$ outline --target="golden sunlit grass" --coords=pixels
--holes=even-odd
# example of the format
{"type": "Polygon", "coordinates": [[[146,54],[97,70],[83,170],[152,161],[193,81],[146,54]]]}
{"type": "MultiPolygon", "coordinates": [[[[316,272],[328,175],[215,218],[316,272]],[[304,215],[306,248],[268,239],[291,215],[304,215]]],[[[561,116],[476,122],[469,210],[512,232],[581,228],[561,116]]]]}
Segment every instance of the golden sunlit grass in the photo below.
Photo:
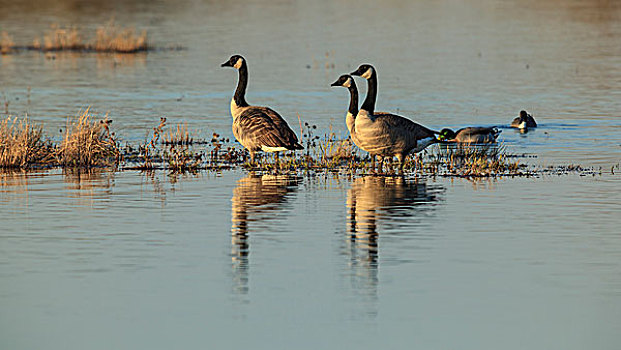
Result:
{"type": "Polygon", "coordinates": [[[45,51],[58,50],[84,50],[86,47],[76,27],[62,28],[55,24],[43,35],[43,41],[36,37],[33,41],[33,48],[45,51]]]}
{"type": "Polygon", "coordinates": [[[124,28],[116,25],[114,21],[111,21],[106,24],[97,28],[95,37],[92,41],[88,42],[83,39],[83,35],[79,32],[78,28],[73,26],[64,28],[54,24],[43,36],[43,40],[35,38],[31,48],[47,51],[59,51],[64,50],[107,52],[131,53],[148,50],[147,34],[144,30],[138,35],[133,27],[124,28]]]}
{"type": "Polygon", "coordinates": [[[68,120],[66,129],[64,132],[64,137],[56,152],[56,157],[60,165],[67,167],[83,167],[87,168],[94,167],[111,166],[116,164],[120,161],[121,155],[116,141],[109,128],[110,120],[106,120],[94,121],[87,108],[86,110],[73,121],[68,120]]]}
{"type": "Polygon", "coordinates": [[[5,31],[0,32],[0,54],[7,54],[11,52],[12,52],[13,48],[15,45],[13,41],[11,36],[5,31]]]}
{"type": "Polygon", "coordinates": [[[26,168],[33,164],[43,164],[48,163],[52,160],[53,147],[48,143],[43,140],[43,130],[41,125],[32,125],[27,118],[20,120],[16,118],[8,117],[0,122],[0,168],[26,168]]]}
{"type": "Polygon", "coordinates": [[[97,28],[95,34],[89,39],[89,35],[85,34],[77,26],[71,26],[63,27],[57,24],[53,24],[41,37],[35,37],[30,45],[16,45],[9,34],[3,31],[0,37],[0,53],[6,54],[21,50],[38,50],[46,52],[53,51],[82,51],[128,53],[134,53],[144,51],[151,49],[148,42],[148,36],[146,30],[138,31],[132,27],[125,27],[117,25],[114,20],[110,20],[109,22],[97,28]]]}
{"type": "Polygon", "coordinates": [[[110,52],[131,53],[141,51],[148,50],[147,35],[146,29],[137,34],[133,27],[127,28],[122,28],[117,26],[113,21],[111,21],[104,26],[98,28],[96,32],[96,38],[90,49],[100,52],[110,52]]]}
{"type": "Polygon", "coordinates": [[[191,137],[188,129],[187,122],[182,124],[177,124],[175,128],[172,129],[165,132],[162,139],[162,143],[168,145],[189,145],[193,143],[193,137],[191,137]]]}

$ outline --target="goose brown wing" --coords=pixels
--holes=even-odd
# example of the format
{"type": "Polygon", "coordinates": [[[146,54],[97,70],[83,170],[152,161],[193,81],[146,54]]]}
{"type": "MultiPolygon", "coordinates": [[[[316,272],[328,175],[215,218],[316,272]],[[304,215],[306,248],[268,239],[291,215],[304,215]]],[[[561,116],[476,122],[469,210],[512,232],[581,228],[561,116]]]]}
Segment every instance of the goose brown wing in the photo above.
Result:
{"type": "Polygon", "coordinates": [[[291,129],[285,120],[275,111],[267,107],[256,107],[256,110],[261,112],[269,117],[274,123],[283,137],[284,137],[292,144],[298,143],[298,139],[295,133],[291,129]]]}
{"type": "Polygon", "coordinates": [[[297,137],[287,124],[276,112],[272,111],[272,115],[266,113],[267,108],[248,108],[237,117],[233,125],[235,133],[241,136],[241,138],[250,142],[258,148],[262,146],[275,147],[284,147],[288,149],[302,149],[298,142],[297,137]]]}
{"type": "Polygon", "coordinates": [[[383,112],[379,112],[374,114],[377,120],[386,125],[386,127],[396,131],[404,133],[417,139],[421,139],[430,137],[434,137],[434,133],[437,133],[409,119],[396,115],[388,113],[383,112]]]}

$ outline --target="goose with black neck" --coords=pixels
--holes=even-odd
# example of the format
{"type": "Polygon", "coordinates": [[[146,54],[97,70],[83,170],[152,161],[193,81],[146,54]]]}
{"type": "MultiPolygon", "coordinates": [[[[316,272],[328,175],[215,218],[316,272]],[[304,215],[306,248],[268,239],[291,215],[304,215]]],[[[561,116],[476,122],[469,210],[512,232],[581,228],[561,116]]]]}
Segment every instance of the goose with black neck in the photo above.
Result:
{"type": "Polygon", "coordinates": [[[377,74],[375,68],[368,64],[362,64],[351,75],[359,76],[365,78],[368,83],[367,95],[355,118],[353,127],[358,141],[357,145],[371,155],[374,169],[376,156],[380,162],[379,169],[381,173],[383,160],[387,158],[397,157],[399,164],[399,170],[402,172],[406,156],[411,153],[418,153],[430,145],[439,142],[435,136],[438,132],[432,130],[399,115],[383,112],[375,112],[375,107],[377,95],[377,74]]]}
{"type": "Polygon", "coordinates": [[[282,151],[303,149],[303,146],[299,144],[297,136],[292,130],[284,119],[275,111],[268,107],[256,106],[252,106],[247,103],[245,99],[245,95],[248,81],[248,69],[246,61],[241,55],[232,55],[230,59],[222,64],[221,67],[232,67],[238,70],[239,74],[238,83],[230,105],[230,109],[233,120],[232,130],[235,137],[249,152],[251,157],[251,161],[254,165],[255,157],[255,153],[259,151],[270,152],[276,152],[276,160],[278,157],[278,152],[282,151]]]}
{"type": "Polygon", "coordinates": [[[355,118],[358,113],[359,96],[357,87],[353,78],[351,75],[346,74],[339,77],[331,86],[339,86],[346,87],[350,93],[350,103],[345,117],[346,125],[353,143],[361,149],[360,143],[357,137],[355,126],[355,118]]]}

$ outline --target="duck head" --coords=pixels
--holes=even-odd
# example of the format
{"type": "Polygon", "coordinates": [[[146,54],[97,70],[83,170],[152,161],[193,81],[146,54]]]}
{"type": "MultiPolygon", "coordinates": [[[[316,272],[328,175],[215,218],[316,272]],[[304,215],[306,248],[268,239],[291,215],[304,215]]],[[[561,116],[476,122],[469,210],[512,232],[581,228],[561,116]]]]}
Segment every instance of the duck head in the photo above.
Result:
{"type": "Polygon", "coordinates": [[[438,140],[442,141],[451,140],[455,138],[456,136],[455,132],[452,130],[448,128],[445,128],[441,130],[438,136],[438,140]]]}

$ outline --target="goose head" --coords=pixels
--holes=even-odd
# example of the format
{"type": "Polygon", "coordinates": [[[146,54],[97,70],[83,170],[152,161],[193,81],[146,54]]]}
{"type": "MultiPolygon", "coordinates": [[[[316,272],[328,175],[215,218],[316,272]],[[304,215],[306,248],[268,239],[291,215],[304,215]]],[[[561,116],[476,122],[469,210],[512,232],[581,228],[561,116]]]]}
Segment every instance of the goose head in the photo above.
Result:
{"type": "Polygon", "coordinates": [[[438,140],[442,141],[451,140],[455,138],[456,137],[456,133],[452,130],[448,128],[445,128],[441,130],[438,136],[438,140]]]}
{"type": "Polygon", "coordinates": [[[332,86],[342,86],[348,88],[355,85],[354,81],[351,75],[345,74],[346,75],[341,75],[335,82],[330,85],[332,86]]]}
{"type": "Polygon", "coordinates": [[[221,64],[221,67],[232,67],[238,69],[240,69],[245,63],[245,59],[240,55],[234,55],[230,57],[230,59],[225,62],[221,64]]]}
{"type": "Polygon", "coordinates": [[[358,67],[358,69],[351,73],[350,72],[351,75],[363,77],[363,78],[368,79],[375,75],[375,70],[373,66],[369,64],[363,64],[358,67]]]}

